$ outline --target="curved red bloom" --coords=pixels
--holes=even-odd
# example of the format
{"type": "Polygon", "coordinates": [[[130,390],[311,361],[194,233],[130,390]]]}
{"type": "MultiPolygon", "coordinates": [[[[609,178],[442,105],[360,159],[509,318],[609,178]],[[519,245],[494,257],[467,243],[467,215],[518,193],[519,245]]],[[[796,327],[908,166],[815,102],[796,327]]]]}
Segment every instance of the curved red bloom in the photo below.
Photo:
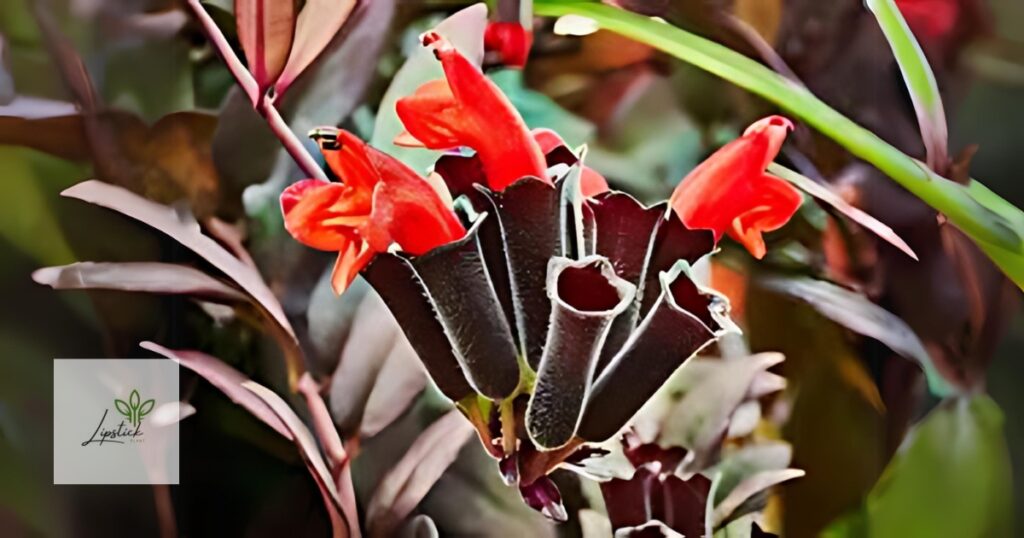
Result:
{"type": "MultiPolygon", "coordinates": [[[[610,190],[606,179],[599,173],[593,169],[584,165],[582,171],[580,181],[580,185],[583,196],[588,198],[596,196],[610,190]]],[[[563,139],[554,130],[543,128],[533,129],[533,135],[545,155],[550,153],[561,146],[567,146],[563,139]]]]}
{"type": "Polygon", "coordinates": [[[484,50],[496,52],[502,64],[511,67],[523,68],[526,64],[533,39],[533,34],[518,22],[492,22],[487,25],[484,37],[484,50]]]}
{"type": "Polygon", "coordinates": [[[907,22],[918,38],[924,41],[934,42],[943,40],[953,32],[960,14],[960,2],[956,0],[896,0],[897,6],[907,22]]]}
{"type": "Polygon", "coordinates": [[[400,99],[396,105],[396,112],[407,130],[394,141],[400,145],[425,147],[436,150],[469,147],[476,151],[483,165],[491,190],[500,191],[521,178],[531,176],[550,183],[546,175],[547,167],[543,153],[521,117],[498,87],[446,40],[435,32],[429,32],[423,36],[423,45],[432,47],[444,70],[446,78],[432,81],[420,86],[413,95],[400,99]]]}
{"type": "Polygon", "coordinates": [[[756,258],[761,259],[767,252],[761,232],[773,231],[786,224],[800,206],[803,197],[791,184],[765,173],[765,169],[778,153],[788,131],[793,130],[793,124],[787,119],[780,116],[772,116],[760,120],[748,127],[743,136],[721,148],[693,170],[676,188],[670,200],[670,206],[688,228],[713,230],[717,242],[726,233],[745,247],[756,258]]]}
{"type": "Polygon", "coordinates": [[[395,242],[404,251],[417,256],[434,248],[463,237],[466,231],[454,213],[444,203],[428,182],[399,161],[374,149],[347,131],[338,131],[318,139],[326,161],[342,183],[328,183],[316,180],[304,180],[291,185],[281,194],[280,201],[286,229],[299,242],[318,250],[335,251],[339,254],[332,276],[332,286],[337,294],[343,292],[363,267],[379,252],[385,252],[395,242]]]}

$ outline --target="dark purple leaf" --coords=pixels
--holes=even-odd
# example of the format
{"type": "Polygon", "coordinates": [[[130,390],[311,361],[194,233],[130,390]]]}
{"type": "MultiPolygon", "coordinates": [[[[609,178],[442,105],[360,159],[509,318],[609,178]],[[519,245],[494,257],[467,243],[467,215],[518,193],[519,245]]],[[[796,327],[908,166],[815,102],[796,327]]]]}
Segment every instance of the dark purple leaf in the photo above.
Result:
{"type": "Polygon", "coordinates": [[[198,222],[190,215],[174,208],[153,202],[122,188],[95,180],[88,180],[66,189],[62,195],[111,209],[144,223],[162,232],[191,250],[221,271],[249,294],[270,317],[291,339],[295,339],[294,332],[279,303],[256,269],[235,257],[214,240],[202,233],[198,222]]]}
{"type": "Polygon", "coordinates": [[[536,444],[545,449],[554,449],[567,444],[575,433],[591,384],[597,359],[612,321],[632,303],[635,296],[635,286],[617,276],[608,260],[602,257],[589,257],[575,262],[566,258],[555,257],[549,263],[547,287],[552,306],[551,320],[533,394],[526,415],[527,430],[536,444]]]}
{"type": "Polygon", "coordinates": [[[696,475],[689,480],[683,480],[665,469],[657,463],[640,467],[630,480],[615,479],[601,484],[601,489],[612,525],[615,530],[643,527],[653,520],[661,522],[670,529],[687,536],[704,536],[706,505],[712,482],[702,475],[696,475]]]}
{"type": "Polygon", "coordinates": [[[827,186],[776,163],[769,163],[768,171],[791,183],[806,193],[832,207],[847,217],[870,231],[880,238],[894,246],[915,260],[919,260],[916,253],[894,230],[865,212],[849,203],[827,186]]]}
{"type": "Polygon", "coordinates": [[[519,377],[518,355],[511,331],[488,275],[477,234],[480,225],[488,216],[483,213],[463,239],[437,248],[420,257],[412,258],[411,263],[429,295],[462,368],[471,384],[481,393],[491,398],[500,399],[508,396],[518,387],[519,377]]]}
{"type": "Polygon", "coordinates": [[[673,381],[672,390],[674,398],[678,398],[667,411],[662,420],[663,427],[658,438],[659,444],[686,447],[690,452],[681,466],[681,472],[686,474],[701,470],[718,450],[720,442],[727,432],[731,418],[739,406],[744,402],[756,378],[768,369],[782,362],[785,358],[779,353],[762,353],[754,355],[726,359],[700,358],[687,362],[673,381]]]}
{"type": "Polygon", "coordinates": [[[680,259],[692,264],[713,250],[715,244],[713,232],[709,230],[688,230],[674,214],[669,216],[659,227],[654,243],[645,277],[645,281],[641,288],[642,295],[639,316],[644,318],[661,295],[660,274],[670,270],[680,259]]]}
{"type": "Polygon", "coordinates": [[[773,486],[785,481],[801,477],[805,474],[802,470],[788,468],[792,457],[792,448],[786,443],[781,441],[752,444],[733,451],[712,471],[716,476],[715,492],[710,523],[714,529],[718,529],[743,516],[764,509],[768,490],[773,486]]]}
{"type": "Polygon", "coordinates": [[[289,0],[235,0],[234,7],[238,37],[246,56],[248,67],[259,87],[260,94],[264,93],[276,80],[283,70],[288,59],[296,29],[295,10],[295,3],[289,0]]]}
{"type": "Polygon", "coordinates": [[[391,322],[391,316],[378,296],[372,294],[364,298],[355,311],[347,339],[342,349],[338,368],[334,372],[331,387],[331,411],[338,428],[348,437],[358,434],[370,395],[380,372],[398,338],[396,325],[391,322]]]}
{"type": "Polygon", "coordinates": [[[727,322],[724,318],[724,300],[717,296],[703,293],[687,276],[685,262],[679,262],[673,270],[661,275],[661,295],[635,332],[597,380],[594,386],[579,429],[579,436],[589,441],[604,441],[617,433],[654,394],[683,362],[715,339],[717,334],[727,322]]]}
{"type": "Polygon", "coordinates": [[[380,481],[366,509],[366,520],[370,533],[375,536],[390,536],[416,507],[458,455],[462,447],[473,434],[473,428],[458,410],[452,410],[429,426],[411,445],[403,457],[380,481]]]}
{"type": "Polygon", "coordinates": [[[442,325],[438,319],[432,303],[426,295],[422,284],[407,260],[393,254],[378,254],[362,273],[364,278],[373,286],[388,307],[434,382],[442,393],[450,399],[456,402],[474,393],[465,377],[442,325]]]}
{"type": "Polygon", "coordinates": [[[404,335],[396,334],[396,341],[381,370],[368,400],[360,429],[360,436],[371,437],[379,433],[396,420],[407,410],[426,386],[427,380],[422,365],[413,349],[404,335]]]}
{"type": "Polygon", "coordinates": [[[356,506],[356,500],[347,473],[339,473],[346,495],[342,497],[330,470],[319,451],[316,440],[303,422],[280,396],[266,387],[252,381],[245,381],[242,386],[253,393],[269,406],[272,411],[278,416],[292,434],[295,442],[303,459],[319,488],[332,523],[334,536],[360,536],[356,506]]]}
{"type": "Polygon", "coordinates": [[[133,291],[163,294],[188,294],[222,301],[243,302],[249,298],[236,289],[196,269],[187,266],[152,262],[111,263],[80,262],[64,266],[43,268],[33,272],[32,277],[35,282],[57,289],[99,289],[133,291]]]}
{"type": "Polygon", "coordinates": [[[435,523],[430,517],[422,513],[411,518],[402,528],[398,535],[398,538],[438,538],[440,535],[435,523]]]}
{"type": "Polygon", "coordinates": [[[511,292],[520,347],[532,368],[538,367],[545,340],[551,309],[551,304],[545,290],[548,259],[561,253],[560,194],[555,187],[533,178],[523,178],[499,193],[488,193],[500,224],[508,263],[511,292]]]}
{"type": "Polygon", "coordinates": [[[372,436],[385,427],[406,409],[415,396],[423,389],[425,380],[416,356],[385,305],[376,293],[368,293],[355,311],[348,336],[342,348],[339,366],[334,372],[330,391],[331,411],[338,428],[347,436],[372,436]]]}
{"type": "Polygon", "coordinates": [[[290,430],[267,403],[243,387],[243,383],[251,380],[219,359],[198,351],[168,349],[152,342],[141,342],[140,347],[174,360],[183,366],[197,373],[235,402],[244,408],[284,437],[290,440],[295,439],[290,430]]]}
{"type": "Polygon", "coordinates": [[[611,192],[599,196],[588,205],[593,212],[596,230],[596,253],[609,258],[617,275],[636,286],[637,290],[633,303],[614,322],[610,330],[596,372],[600,373],[622,346],[635,328],[639,317],[640,302],[644,295],[645,278],[658,227],[665,222],[666,208],[662,203],[648,209],[626,193],[611,192]]]}

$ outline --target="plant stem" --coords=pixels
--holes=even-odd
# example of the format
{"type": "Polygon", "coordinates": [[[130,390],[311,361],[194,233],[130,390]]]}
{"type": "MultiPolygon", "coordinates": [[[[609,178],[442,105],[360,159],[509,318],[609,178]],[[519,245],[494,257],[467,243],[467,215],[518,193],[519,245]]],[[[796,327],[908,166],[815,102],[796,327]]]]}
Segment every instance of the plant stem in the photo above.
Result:
{"type": "Polygon", "coordinates": [[[298,389],[305,399],[316,435],[326,455],[332,476],[338,486],[342,470],[348,461],[348,456],[343,446],[341,439],[323,399],[319,392],[319,387],[308,372],[303,374],[298,383],[298,389]]]}
{"type": "Polygon", "coordinates": [[[249,98],[254,108],[267,122],[269,127],[304,174],[313,179],[329,181],[326,175],[284,120],[276,108],[274,99],[268,94],[260,95],[258,84],[231,47],[226,37],[202,6],[198,0],[188,0],[188,4],[198,19],[205,33],[239,86],[249,98]]]}
{"type": "Polygon", "coordinates": [[[258,84],[235,53],[228,42],[226,37],[202,6],[199,0],[188,0],[188,4],[199,21],[205,33],[222,59],[240,87],[246,94],[255,107],[258,102],[258,84]]]}
{"type": "Polygon", "coordinates": [[[266,120],[270,128],[302,171],[310,178],[328,181],[327,176],[284,120],[274,105],[274,100],[267,94],[262,101],[262,106],[257,109],[266,120]]]}

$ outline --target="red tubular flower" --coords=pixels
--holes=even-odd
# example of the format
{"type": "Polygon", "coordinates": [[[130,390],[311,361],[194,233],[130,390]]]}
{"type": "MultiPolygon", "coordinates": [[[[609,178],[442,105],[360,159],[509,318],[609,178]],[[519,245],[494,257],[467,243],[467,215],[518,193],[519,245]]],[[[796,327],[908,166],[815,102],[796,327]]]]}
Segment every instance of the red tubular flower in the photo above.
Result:
{"type": "Polygon", "coordinates": [[[481,71],[462,55],[445,39],[435,32],[429,32],[423,36],[423,45],[432,47],[444,70],[446,79],[431,81],[418,88],[414,94],[399,100],[396,105],[396,110],[407,131],[394,140],[397,145],[420,146],[436,150],[469,147],[476,151],[483,165],[491,190],[500,191],[520,178],[532,176],[547,182],[545,156],[521,117],[495,84],[485,77],[481,71]]]}
{"type": "Polygon", "coordinates": [[[801,204],[802,196],[791,184],[765,173],[765,169],[778,153],[788,131],[793,130],[793,124],[787,119],[780,116],[772,116],[760,120],[748,127],[743,136],[721,148],[693,170],[677,187],[670,200],[670,206],[689,229],[711,229],[717,241],[725,233],[743,245],[756,258],[761,259],[767,251],[761,233],[775,230],[787,223],[801,204]]]}
{"type": "Polygon", "coordinates": [[[291,185],[281,194],[280,201],[286,228],[295,239],[306,245],[320,250],[337,251],[339,255],[332,274],[332,286],[337,294],[343,292],[363,267],[379,252],[386,252],[392,243],[397,243],[403,251],[415,255],[423,254],[436,247],[462,238],[467,232],[451,209],[447,207],[428,182],[399,161],[374,149],[347,131],[339,131],[317,139],[326,161],[343,183],[327,183],[316,180],[304,180],[291,185]]]}
{"type": "Polygon", "coordinates": [[[960,2],[956,0],[897,0],[896,5],[913,31],[920,40],[928,42],[940,42],[950,35],[953,31],[960,15],[960,2]]]}
{"type": "MultiPolygon", "coordinates": [[[[606,179],[599,173],[593,169],[587,166],[583,166],[580,182],[581,190],[583,195],[588,198],[596,196],[610,190],[606,179]]],[[[543,128],[533,129],[533,135],[545,155],[550,153],[560,146],[567,146],[564,141],[554,130],[543,128]]]]}
{"type": "Polygon", "coordinates": [[[496,52],[502,64],[511,67],[522,68],[526,64],[533,39],[532,33],[518,22],[491,22],[487,26],[484,36],[484,42],[485,50],[496,52]]]}

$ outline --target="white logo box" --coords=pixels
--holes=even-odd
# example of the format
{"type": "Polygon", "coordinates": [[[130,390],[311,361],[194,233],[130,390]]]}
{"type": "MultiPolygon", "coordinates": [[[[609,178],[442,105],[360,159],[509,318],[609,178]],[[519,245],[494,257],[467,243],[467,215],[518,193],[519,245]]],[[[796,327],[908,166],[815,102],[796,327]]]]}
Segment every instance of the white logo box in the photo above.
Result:
{"type": "Polygon", "coordinates": [[[54,359],[54,484],[179,484],[179,368],[177,363],[168,359],[54,359]]]}

